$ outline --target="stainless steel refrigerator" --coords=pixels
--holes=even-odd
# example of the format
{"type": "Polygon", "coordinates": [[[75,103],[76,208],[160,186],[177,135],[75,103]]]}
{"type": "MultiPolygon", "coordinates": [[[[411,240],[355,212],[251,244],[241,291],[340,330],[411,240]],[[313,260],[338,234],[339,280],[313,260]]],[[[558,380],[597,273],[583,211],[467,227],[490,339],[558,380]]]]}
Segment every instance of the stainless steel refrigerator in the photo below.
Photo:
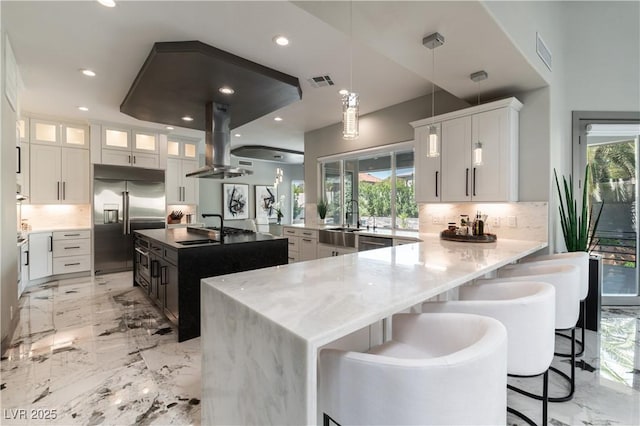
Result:
{"type": "Polygon", "coordinates": [[[165,228],[165,194],[164,171],[129,167],[94,165],[94,264],[95,274],[101,274],[129,270],[133,269],[133,232],[142,229],[165,228]]]}

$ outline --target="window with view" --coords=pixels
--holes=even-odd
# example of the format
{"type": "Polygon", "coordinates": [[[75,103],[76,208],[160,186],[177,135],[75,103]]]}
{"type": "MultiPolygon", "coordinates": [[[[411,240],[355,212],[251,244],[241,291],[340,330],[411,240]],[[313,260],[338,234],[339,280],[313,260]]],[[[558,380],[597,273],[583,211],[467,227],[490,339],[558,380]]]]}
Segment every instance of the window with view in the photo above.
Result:
{"type": "Polygon", "coordinates": [[[414,230],[418,230],[418,209],[414,196],[414,150],[406,145],[404,149],[400,150],[350,156],[342,160],[322,163],[323,179],[323,193],[329,205],[326,223],[356,225],[358,219],[362,227],[371,226],[382,228],[414,230]],[[340,189],[344,190],[344,196],[340,199],[340,189]]]}

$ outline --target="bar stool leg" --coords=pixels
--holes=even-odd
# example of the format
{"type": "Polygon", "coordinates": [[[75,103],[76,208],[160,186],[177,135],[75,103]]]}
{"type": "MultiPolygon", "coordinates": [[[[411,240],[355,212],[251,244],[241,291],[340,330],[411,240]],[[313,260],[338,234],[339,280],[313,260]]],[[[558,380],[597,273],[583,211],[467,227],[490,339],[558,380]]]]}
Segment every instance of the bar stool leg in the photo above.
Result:
{"type": "Polygon", "coordinates": [[[576,359],[575,345],[576,341],[575,336],[575,327],[571,329],[571,370],[570,377],[565,373],[554,367],[549,368],[568,381],[570,386],[569,393],[562,397],[551,397],[547,399],[551,402],[564,402],[568,401],[572,399],[575,391],[575,357],[576,359]]]}

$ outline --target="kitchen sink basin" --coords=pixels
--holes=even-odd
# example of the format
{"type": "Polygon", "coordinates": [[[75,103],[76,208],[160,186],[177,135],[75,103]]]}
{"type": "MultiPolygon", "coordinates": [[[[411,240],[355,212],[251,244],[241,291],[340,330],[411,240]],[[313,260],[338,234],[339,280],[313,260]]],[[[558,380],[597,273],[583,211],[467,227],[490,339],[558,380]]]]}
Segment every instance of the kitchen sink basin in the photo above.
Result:
{"type": "Polygon", "coordinates": [[[218,243],[221,241],[210,239],[197,239],[199,240],[194,240],[176,241],[176,243],[187,246],[193,245],[208,244],[218,243]]]}
{"type": "Polygon", "coordinates": [[[356,244],[356,235],[354,231],[359,230],[356,228],[333,228],[331,229],[327,229],[319,230],[319,242],[322,243],[337,246],[350,247],[355,248],[356,244]]]}

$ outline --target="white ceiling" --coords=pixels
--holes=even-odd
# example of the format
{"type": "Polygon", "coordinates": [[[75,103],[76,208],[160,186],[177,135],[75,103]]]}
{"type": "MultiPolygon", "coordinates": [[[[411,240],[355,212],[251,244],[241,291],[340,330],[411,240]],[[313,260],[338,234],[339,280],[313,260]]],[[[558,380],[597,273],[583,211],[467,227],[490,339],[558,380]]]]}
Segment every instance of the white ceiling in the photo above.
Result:
{"type": "MultiPolygon", "coordinates": [[[[164,126],[139,121],[119,112],[119,106],[155,41],[197,40],[299,78],[303,92],[302,100],[233,131],[243,136],[232,140],[232,146],[255,144],[302,150],[304,132],[339,122],[341,118],[340,100],[337,89],[349,86],[350,29],[348,1],[301,2],[271,1],[245,2],[196,1],[120,1],[115,8],[105,8],[95,1],[44,2],[2,1],[2,23],[10,38],[25,86],[21,98],[22,111],[75,120],[96,120],[160,128],[164,126]],[[312,76],[329,74],[337,86],[313,89],[306,80],[312,76]],[[271,41],[275,34],[285,34],[292,41],[286,49],[277,46],[271,41]],[[78,70],[82,68],[94,69],[98,75],[94,78],[85,77],[78,70]],[[89,112],[77,111],[79,105],[89,106],[89,112]],[[284,118],[283,122],[272,121],[276,114],[284,118]]],[[[542,87],[546,84],[511,43],[479,2],[392,1],[356,2],[353,6],[353,89],[361,94],[361,115],[431,92],[431,51],[422,46],[422,37],[435,31],[445,35],[445,44],[435,50],[436,84],[462,99],[475,100],[478,93],[485,97],[542,87]],[[479,85],[469,80],[469,74],[480,69],[488,71],[489,79],[479,85]]],[[[173,132],[190,135],[202,134],[191,130],[179,129],[173,132]]]]}

